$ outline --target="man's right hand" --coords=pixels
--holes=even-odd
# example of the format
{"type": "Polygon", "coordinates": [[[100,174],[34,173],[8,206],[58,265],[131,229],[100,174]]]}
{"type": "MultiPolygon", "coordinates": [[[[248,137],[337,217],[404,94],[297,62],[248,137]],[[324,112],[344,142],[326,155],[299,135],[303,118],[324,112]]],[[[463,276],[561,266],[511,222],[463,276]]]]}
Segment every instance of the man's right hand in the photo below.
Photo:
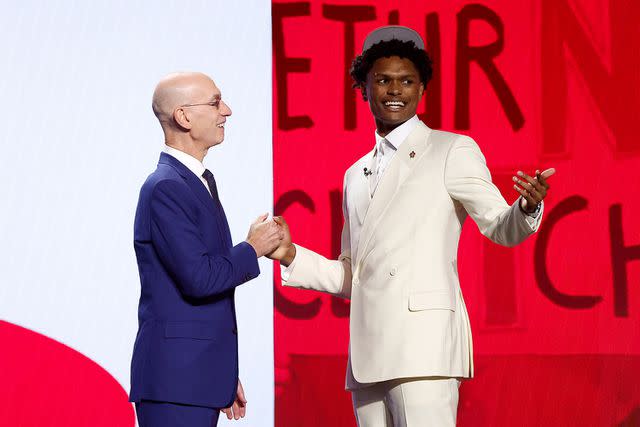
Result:
{"type": "Polygon", "coordinates": [[[251,226],[246,240],[254,249],[258,258],[273,251],[278,248],[284,236],[284,231],[272,220],[266,221],[268,214],[263,214],[255,220],[251,226]]]}

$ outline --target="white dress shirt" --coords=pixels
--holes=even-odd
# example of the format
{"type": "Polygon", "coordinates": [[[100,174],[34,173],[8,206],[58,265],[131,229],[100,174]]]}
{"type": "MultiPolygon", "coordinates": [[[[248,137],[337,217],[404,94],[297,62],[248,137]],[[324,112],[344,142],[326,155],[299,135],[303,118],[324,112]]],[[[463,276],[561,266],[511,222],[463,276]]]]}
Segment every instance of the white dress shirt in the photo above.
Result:
{"type": "Polygon", "coordinates": [[[211,194],[209,187],[207,182],[202,175],[206,169],[202,162],[190,155],[184,152],[169,146],[165,145],[164,152],[172,156],[190,170],[190,171],[196,175],[203,184],[209,194],[211,194]]]}

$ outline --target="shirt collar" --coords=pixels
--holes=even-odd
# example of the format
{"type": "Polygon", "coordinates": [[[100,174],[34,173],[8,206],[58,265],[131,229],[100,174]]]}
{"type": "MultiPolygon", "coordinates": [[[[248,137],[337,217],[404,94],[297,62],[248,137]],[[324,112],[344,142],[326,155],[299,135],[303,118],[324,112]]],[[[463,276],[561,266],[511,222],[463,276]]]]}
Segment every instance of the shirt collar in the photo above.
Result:
{"type": "Polygon", "coordinates": [[[201,178],[206,168],[199,160],[184,152],[169,146],[165,145],[164,152],[172,156],[186,167],[198,177],[201,178]]]}
{"type": "Polygon", "coordinates": [[[396,150],[397,150],[419,123],[419,119],[417,115],[415,115],[396,128],[384,137],[381,137],[375,130],[375,137],[377,145],[381,144],[384,139],[396,150]]]}

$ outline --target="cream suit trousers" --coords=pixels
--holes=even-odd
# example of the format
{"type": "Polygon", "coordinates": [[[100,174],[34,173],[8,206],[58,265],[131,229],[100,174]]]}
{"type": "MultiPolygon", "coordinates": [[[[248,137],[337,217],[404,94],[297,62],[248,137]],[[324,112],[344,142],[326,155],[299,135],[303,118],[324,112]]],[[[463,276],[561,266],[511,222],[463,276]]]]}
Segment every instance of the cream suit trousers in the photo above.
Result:
{"type": "Polygon", "coordinates": [[[358,427],[455,427],[458,401],[459,378],[431,377],[429,378],[408,378],[381,382],[362,388],[352,390],[352,399],[358,427]]]}

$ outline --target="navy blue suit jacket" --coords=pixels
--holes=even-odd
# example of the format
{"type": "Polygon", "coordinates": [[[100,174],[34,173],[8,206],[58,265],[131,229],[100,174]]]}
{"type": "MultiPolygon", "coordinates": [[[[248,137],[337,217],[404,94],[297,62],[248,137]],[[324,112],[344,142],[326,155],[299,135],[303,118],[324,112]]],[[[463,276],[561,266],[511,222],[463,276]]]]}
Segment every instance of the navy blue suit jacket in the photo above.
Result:
{"type": "Polygon", "coordinates": [[[235,287],[260,275],[255,250],[246,241],[232,247],[230,231],[223,209],[212,197],[198,177],[172,156],[162,152],[156,171],[149,176],[141,189],[134,225],[134,244],[141,283],[141,292],[138,315],[139,325],[132,358],[130,401],[151,400],[220,408],[229,406],[235,397],[238,377],[237,332],[234,302],[235,287]]]}

